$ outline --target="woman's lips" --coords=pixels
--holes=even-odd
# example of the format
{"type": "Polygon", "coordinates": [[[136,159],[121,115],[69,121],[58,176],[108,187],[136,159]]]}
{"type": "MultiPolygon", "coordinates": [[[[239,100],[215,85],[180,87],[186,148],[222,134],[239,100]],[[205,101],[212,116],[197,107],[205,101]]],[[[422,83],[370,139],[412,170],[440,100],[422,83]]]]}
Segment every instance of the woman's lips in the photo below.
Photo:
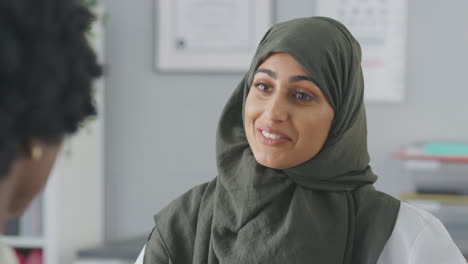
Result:
{"type": "Polygon", "coordinates": [[[291,140],[288,136],[278,131],[272,130],[268,128],[257,128],[257,136],[259,139],[261,143],[269,145],[277,145],[282,144],[288,142],[292,141],[291,140]]]}

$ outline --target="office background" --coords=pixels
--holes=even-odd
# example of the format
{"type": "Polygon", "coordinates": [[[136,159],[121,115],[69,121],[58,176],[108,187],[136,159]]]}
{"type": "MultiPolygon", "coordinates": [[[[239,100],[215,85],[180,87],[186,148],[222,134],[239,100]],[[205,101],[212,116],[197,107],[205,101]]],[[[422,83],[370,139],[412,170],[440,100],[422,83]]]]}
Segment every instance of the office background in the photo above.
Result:
{"type": "MultiPolygon", "coordinates": [[[[149,233],[153,225],[152,215],[173,199],[193,186],[216,177],[215,156],[215,137],[217,122],[222,108],[228,97],[241,78],[242,74],[225,73],[218,74],[163,73],[155,71],[153,60],[155,15],[153,11],[154,0],[129,1],[125,0],[104,0],[108,15],[106,38],[107,76],[106,82],[105,159],[105,236],[108,241],[149,233]]],[[[388,154],[404,144],[427,140],[452,140],[468,141],[468,0],[408,0],[406,98],[402,103],[367,103],[369,146],[374,171],[380,176],[377,187],[394,195],[413,188],[412,182],[403,175],[398,162],[391,160],[388,154]]],[[[274,23],[298,17],[314,15],[314,0],[275,0],[274,23]]]]}

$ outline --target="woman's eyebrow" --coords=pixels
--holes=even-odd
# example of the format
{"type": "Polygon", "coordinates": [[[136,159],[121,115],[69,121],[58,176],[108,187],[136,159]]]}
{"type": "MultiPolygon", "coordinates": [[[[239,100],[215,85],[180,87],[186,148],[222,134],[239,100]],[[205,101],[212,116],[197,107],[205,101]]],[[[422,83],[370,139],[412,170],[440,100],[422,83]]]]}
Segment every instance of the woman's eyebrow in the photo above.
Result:
{"type": "MultiPolygon", "coordinates": [[[[303,75],[296,75],[298,76],[293,76],[288,79],[288,81],[292,83],[302,81],[304,80],[309,81],[315,83],[310,77],[303,75]]],[[[256,74],[261,72],[266,74],[272,78],[276,80],[278,75],[277,74],[277,73],[271,70],[264,68],[260,68],[254,73],[256,74]]]]}
{"type": "Polygon", "coordinates": [[[288,81],[292,83],[295,82],[303,81],[304,80],[309,81],[313,83],[315,83],[314,80],[307,76],[301,75],[297,75],[299,76],[293,76],[288,79],[288,81]]]}
{"type": "Polygon", "coordinates": [[[277,78],[277,73],[272,71],[268,69],[263,68],[259,68],[255,73],[256,74],[260,72],[264,73],[268,75],[272,78],[276,80],[277,78]]]}

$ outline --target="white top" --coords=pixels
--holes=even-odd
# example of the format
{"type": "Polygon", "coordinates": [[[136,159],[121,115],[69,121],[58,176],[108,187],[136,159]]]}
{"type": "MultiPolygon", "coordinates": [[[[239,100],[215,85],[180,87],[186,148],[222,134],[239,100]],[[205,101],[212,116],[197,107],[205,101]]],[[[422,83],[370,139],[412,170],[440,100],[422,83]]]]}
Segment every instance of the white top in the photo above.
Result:
{"type": "Polygon", "coordinates": [[[443,225],[438,219],[426,211],[403,202],[402,201],[396,224],[392,233],[378,260],[377,264],[462,264],[466,264],[467,262],[443,225]]]}
{"type": "Polygon", "coordinates": [[[16,264],[18,263],[12,249],[6,245],[0,240],[0,263],[3,264],[16,264]]]}
{"type": "MultiPolygon", "coordinates": [[[[415,207],[409,204],[402,202],[395,226],[392,234],[382,252],[377,263],[378,264],[467,264],[467,262],[453,241],[443,224],[435,217],[426,211],[415,207]]],[[[143,264],[144,247],[135,263],[136,264],[143,264]]]]}

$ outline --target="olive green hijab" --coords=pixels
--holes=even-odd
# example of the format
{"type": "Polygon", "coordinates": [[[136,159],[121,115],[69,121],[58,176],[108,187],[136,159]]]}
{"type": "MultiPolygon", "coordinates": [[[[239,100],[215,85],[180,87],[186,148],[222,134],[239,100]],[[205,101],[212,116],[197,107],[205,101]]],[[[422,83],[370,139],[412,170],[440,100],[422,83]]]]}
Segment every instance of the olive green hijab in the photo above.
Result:
{"type": "Polygon", "coordinates": [[[173,202],[155,216],[156,228],[148,242],[145,257],[145,263],[157,263],[162,255],[174,263],[212,264],[217,263],[306,263],[333,264],[344,263],[375,264],[393,230],[399,210],[399,201],[374,189],[373,184],[377,178],[369,166],[366,119],[363,101],[364,86],[361,68],[361,54],[359,44],[342,24],[329,18],[313,17],[297,19],[275,25],[266,34],[261,41],[248,72],[236,89],[226,105],[220,120],[217,137],[217,159],[218,175],[212,182],[196,187],[173,202]],[[317,84],[328,99],[336,113],[330,133],[321,151],[309,161],[292,168],[278,170],[265,167],[257,163],[248,144],[243,125],[243,111],[246,98],[250,88],[255,70],[273,52],[286,52],[296,60],[317,84]]]}

